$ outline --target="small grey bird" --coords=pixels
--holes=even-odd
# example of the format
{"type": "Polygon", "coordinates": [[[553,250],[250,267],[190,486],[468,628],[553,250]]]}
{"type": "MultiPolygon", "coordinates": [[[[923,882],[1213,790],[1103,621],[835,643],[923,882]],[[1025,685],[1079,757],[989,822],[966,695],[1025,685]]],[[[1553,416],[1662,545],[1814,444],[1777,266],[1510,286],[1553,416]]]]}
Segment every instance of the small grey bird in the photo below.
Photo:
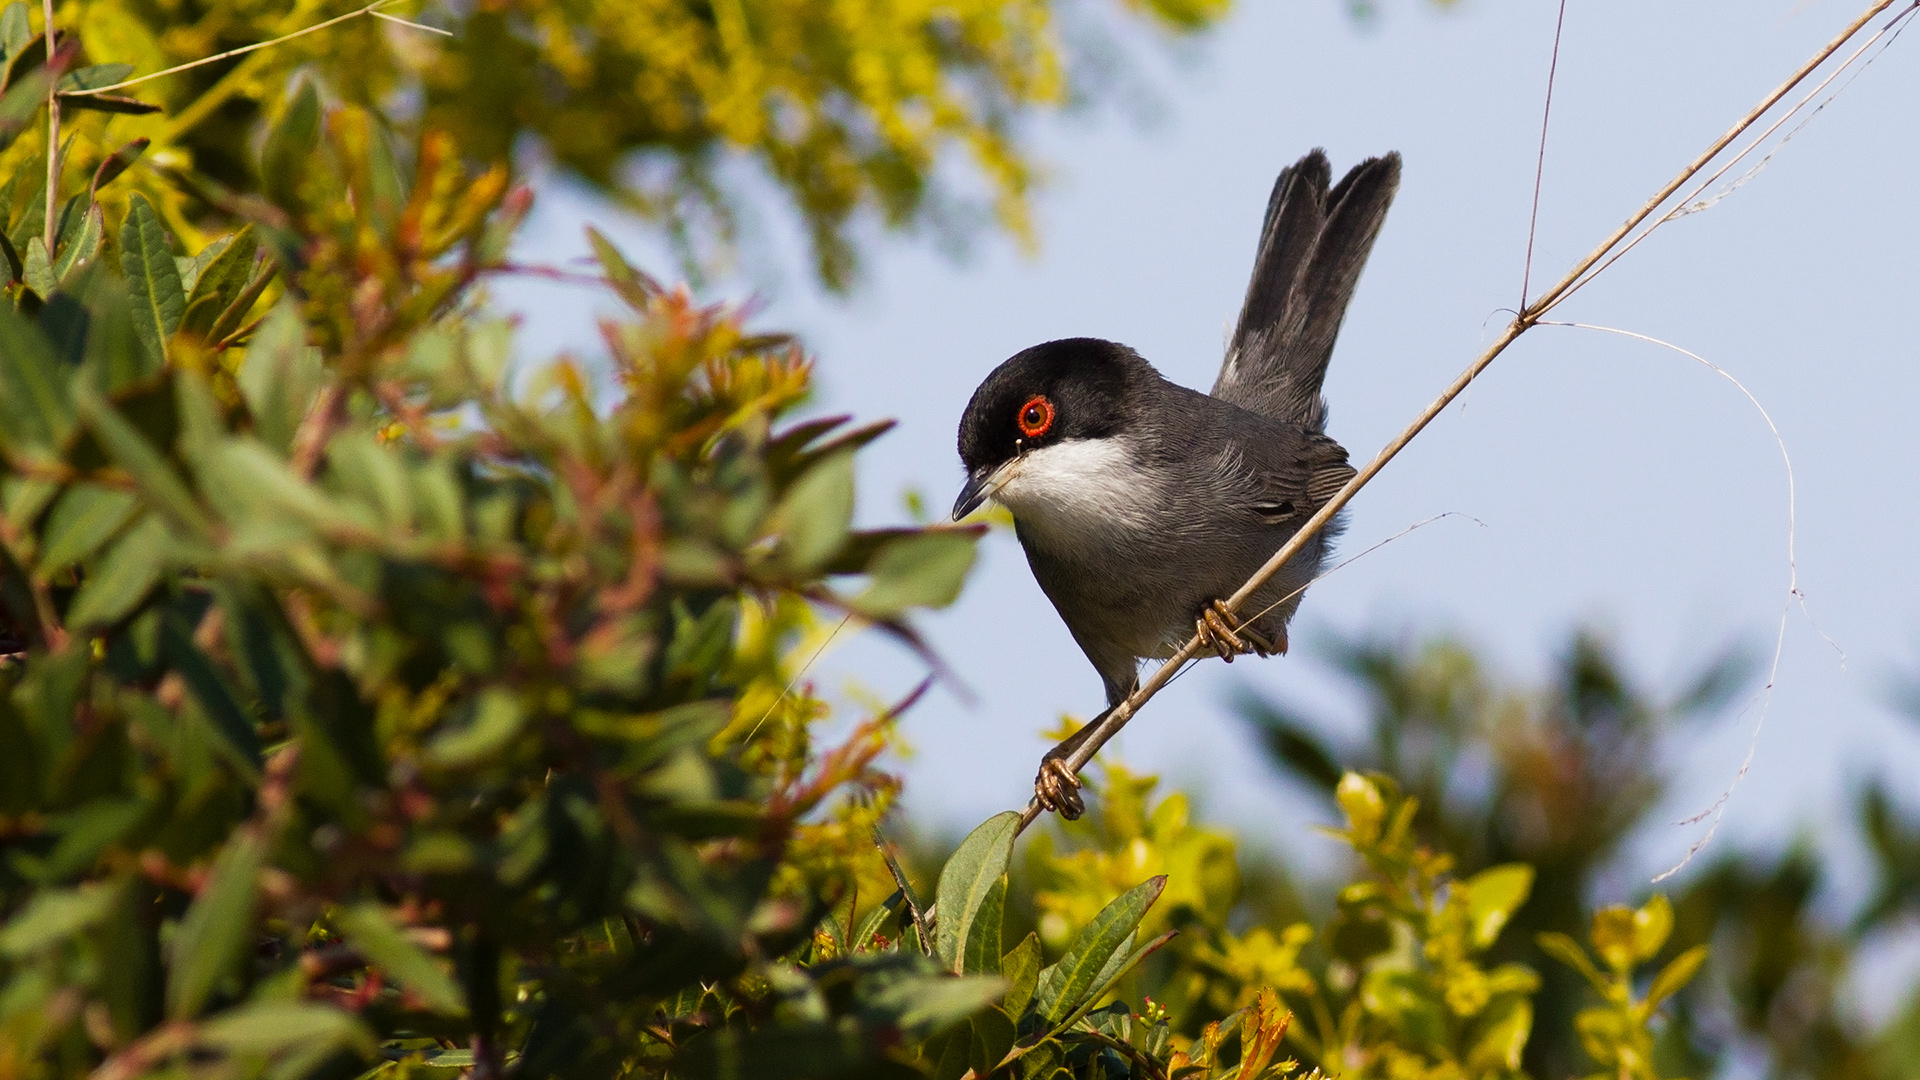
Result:
{"type": "MultiPolygon", "coordinates": [[[[1323,530],[1246,604],[1244,624],[1222,604],[1355,474],[1344,449],[1324,433],[1327,409],[1320,390],[1343,315],[1399,182],[1398,154],[1366,160],[1330,189],[1331,166],[1318,149],[1281,173],[1272,192],[1243,309],[1210,396],[1167,381],[1130,347],[1089,337],[1058,340],[1023,350],[997,367],[975,391],[960,423],[957,447],[968,477],[952,511],[957,521],[991,498],[1010,511],[1032,572],[1104,682],[1109,710],[1135,689],[1140,659],[1171,657],[1195,632],[1220,656],[1285,653],[1287,624],[1324,559],[1336,529],[1323,530]]],[[[1098,720],[1045,755],[1035,786],[1041,804],[1074,819],[1083,809],[1076,779],[1063,763],[1098,720]]]]}

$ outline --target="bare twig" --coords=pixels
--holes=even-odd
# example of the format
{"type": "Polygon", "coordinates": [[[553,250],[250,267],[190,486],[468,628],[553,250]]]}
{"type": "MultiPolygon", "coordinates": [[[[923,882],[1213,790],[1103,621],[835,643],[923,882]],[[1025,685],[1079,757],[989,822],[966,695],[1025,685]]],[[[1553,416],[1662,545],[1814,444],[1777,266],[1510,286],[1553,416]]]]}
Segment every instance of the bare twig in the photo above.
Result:
{"type": "Polygon", "coordinates": [[[48,114],[47,167],[44,206],[43,240],[48,260],[54,260],[58,225],[56,218],[58,200],[60,109],[58,101],[59,67],[55,62],[55,41],[54,0],[43,0],[43,12],[45,52],[49,76],[46,89],[48,114]]]}
{"type": "MultiPolygon", "coordinates": [[[[1239,590],[1223,602],[1230,613],[1235,613],[1318,534],[1399,453],[1515,341],[1584,281],[1582,276],[1610,255],[1619,244],[1674,194],[1860,32],[1874,18],[1894,5],[1897,0],[1877,0],[1652,196],[1619,227],[1536,300],[1521,310],[1494,341],[1405,429],[1390,442],[1283,545],[1239,590]]],[[[1107,712],[1086,739],[1065,760],[1066,767],[1075,774],[1156,694],[1203,648],[1197,634],[1161,665],[1130,696],[1107,712]]],[[[1020,819],[1023,830],[1043,809],[1037,798],[1031,801],[1020,819]]]]}
{"type": "Polygon", "coordinates": [[[1526,307],[1530,287],[1531,265],[1535,243],[1539,207],[1544,174],[1544,160],[1558,60],[1566,10],[1566,0],[1560,1],[1549,68],[1536,166],[1536,176],[1533,190],[1526,250],[1523,268],[1523,286],[1520,302],[1522,310],[1526,307]]]}
{"type": "Polygon", "coordinates": [[[1836,53],[1875,17],[1894,5],[1897,0],[1877,0],[1712,144],[1653,196],[1555,286],[1526,310],[1536,317],[1543,314],[1584,282],[1578,280],[1689,180],[1696,175],[1789,93],[1836,53]]]}
{"type": "MultiPolygon", "coordinates": [[[[1652,878],[1656,885],[1676,874],[1713,840],[1732,795],[1749,772],[1757,750],[1758,739],[1765,724],[1783,653],[1789,613],[1796,602],[1806,614],[1805,595],[1797,586],[1797,487],[1793,465],[1784,439],[1773,419],[1755,395],[1733,374],[1699,354],[1662,339],[1614,327],[1583,323],[1543,320],[1537,325],[1575,328],[1618,335],[1669,349],[1693,360],[1732,384],[1751,404],[1768,427],[1782,457],[1786,480],[1788,530],[1787,540],[1788,583],[1767,680],[1761,690],[1761,709],[1752,729],[1747,751],[1731,782],[1708,808],[1675,824],[1692,825],[1711,817],[1712,821],[1705,834],[1695,841],[1676,864],[1652,878]]],[[[1840,652],[1843,666],[1846,654],[1840,652]]]]}

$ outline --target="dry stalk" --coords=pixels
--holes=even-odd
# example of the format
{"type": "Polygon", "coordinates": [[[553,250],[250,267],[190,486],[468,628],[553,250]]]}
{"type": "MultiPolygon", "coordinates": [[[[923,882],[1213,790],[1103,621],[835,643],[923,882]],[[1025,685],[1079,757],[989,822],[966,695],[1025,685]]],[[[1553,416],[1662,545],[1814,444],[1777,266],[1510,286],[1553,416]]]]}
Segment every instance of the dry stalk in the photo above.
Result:
{"type": "Polygon", "coordinates": [[[55,62],[55,37],[54,0],[43,0],[44,50],[50,76],[46,88],[48,112],[47,173],[44,203],[43,241],[49,263],[54,257],[59,223],[56,218],[59,169],[60,110],[58,100],[59,69],[55,62]]]}
{"type": "MultiPolygon", "coordinates": [[[[1597,247],[1573,266],[1560,281],[1517,314],[1496,339],[1420,415],[1390,442],[1283,545],[1240,589],[1224,602],[1229,611],[1235,613],[1342,510],[1382,469],[1517,339],[1590,278],[1585,276],[1674,194],[1860,32],[1873,19],[1894,5],[1898,0],[1876,0],[1648,200],[1597,247]]],[[[1153,672],[1131,695],[1096,721],[1097,726],[1064,762],[1076,776],[1099,750],[1204,647],[1197,634],[1153,672]]],[[[1037,798],[1031,801],[1020,818],[1023,831],[1043,810],[1037,798]]]]}
{"type": "MultiPolygon", "coordinates": [[[[269,40],[239,47],[150,74],[133,78],[109,85],[83,90],[68,91],[63,96],[74,97],[94,96],[113,92],[195,68],[277,45],[362,16],[376,14],[376,9],[394,3],[398,0],[376,0],[361,8],[269,40]]],[[[393,17],[390,21],[438,33],[446,32],[393,17]]],[[[50,13],[52,0],[43,0],[50,13]]]]}

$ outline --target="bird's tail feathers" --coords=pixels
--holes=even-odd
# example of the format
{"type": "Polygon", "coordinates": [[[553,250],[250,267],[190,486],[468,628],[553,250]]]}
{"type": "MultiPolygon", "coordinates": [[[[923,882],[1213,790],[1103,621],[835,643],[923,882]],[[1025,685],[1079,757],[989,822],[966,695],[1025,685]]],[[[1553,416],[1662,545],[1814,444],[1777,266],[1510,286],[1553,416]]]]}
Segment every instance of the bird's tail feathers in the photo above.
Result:
{"type": "Polygon", "coordinates": [[[1246,300],[1212,395],[1243,407],[1319,430],[1325,423],[1325,405],[1320,392],[1340,324],[1400,180],[1400,158],[1396,152],[1361,162],[1330,188],[1331,168],[1323,151],[1316,149],[1282,172],[1272,192],[1246,300]]]}

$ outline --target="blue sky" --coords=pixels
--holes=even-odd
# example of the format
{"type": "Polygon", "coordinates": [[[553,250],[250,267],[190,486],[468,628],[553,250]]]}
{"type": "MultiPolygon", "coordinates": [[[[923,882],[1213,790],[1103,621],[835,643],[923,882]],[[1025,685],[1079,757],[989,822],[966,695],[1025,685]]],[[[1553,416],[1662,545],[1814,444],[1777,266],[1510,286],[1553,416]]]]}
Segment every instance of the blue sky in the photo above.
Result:
{"type": "MultiPolygon", "coordinates": [[[[762,326],[797,329],[820,360],[820,409],[901,420],[862,464],[862,521],[899,521],[907,488],[945,507],[960,481],[953,431],[971,389],[998,361],[1035,342],[1085,333],[1130,343],[1176,382],[1208,387],[1242,294],[1264,202],[1276,171],[1313,146],[1326,146],[1337,170],[1387,149],[1405,155],[1404,183],[1348,317],[1327,383],[1333,434],[1363,460],[1397,432],[1470,361],[1517,303],[1555,6],[1542,0],[1466,0],[1445,13],[1399,1],[1362,26],[1335,0],[1254,0],[1205,39],[1173,49],[1144,46],[1127,78],[1142,106],[1097,108],[1035,126],[1029,143],[1050,177],[1036,205],[1040,250],[1031,258],[992,238],[959,262],[912,238],[881,241],[851,299],[823,297],[806,277],[790,225],[775,207],[755,212],[764,243],[713,295],[760,300],[762,326]]],[[[1920,774],[1920,727],[1890,706],[1892,680],[1920,667],[1920,507],[1913,470],[1920,461],[1920,144],[1909,107],[1920,95],[1920,37],[1897,42],[1731,197],[1666,227],[1561,309],[1559,317],[1649,334],[1691,349],[1739,378],[1771,413],[1797,469],[1797,558],[1806,614],[1794,607],[1751,771],[1729,804],[1720,842],[1777,849],[1803,828],[1842,833],[1852,783],[1873,772],[1920,774]]],[[[1297,644],[1329,629],[1457,630],[1515,679],[1537,678],[1572,627],[1592,622],[1616,637],[1641,681],[1662,690],[1736,638],[1770,655],[1787,590],[1787,487],[1779,453],[1764,420],[1734,387],[1680,354],[1586,330],[1539,328],[1510,350],[1355,502],[1343,550],[1351,553],[1433,515],[1453,513],[1316,584],[1294,625],[1297,644]]],[[[1534,258],[1535,289],[1558,275],[1858,11],[1852,0],[1747,0],[1741,3],[1574,0],[1567,15],[1534,258]]],[[[906,720],[909,806],[920,819],[957,829],[1023,800],[1054,717],[1098,709],[1099,682],[1034,584],[1010,535],[990,540],[965,597],[925,626],[977,698],[935,693],[906,720]]],[[[1282,660],[1201,665],[1153,702],[1114,745],[1128,762],[1199,790],[1210,815],[1311,860],[1326,848],[1306,827],[1320,811],[1281,792],[1227,701],[1243,685],[1358,722],[1351,703],[1309,646],[1282,660]]],[[[1756,696],[1667,748],[1677,778],[1666,820],[1705,809],[1739,769],[1762,705],[1756,696]]],[[[591,294],[525,281],[496,291],[501,306],[523,313],[527,355],[596,351],[592,314],[609,306],[591,294]]],[[[547,184],[519,256],[557,262],[585,253],[580,224],[602,220],[637,251],[660,254],[646,233],[560,184],[547,184]]],[[[897,693],[919,677],[917,664],[884,642],[859,639],[837,648],[811,672],[824,692],[897,693]]],[[[1609,889],[1632,893],[1700,836],[1700,827],[1656,825],[1639,838],[1609,889]]],[[[1835,839],[1843,865],[1862,867],[1860,852],[1835,839]]],[[[1920,783],[1895,785],[1920,804],[1920,783]]]]}

